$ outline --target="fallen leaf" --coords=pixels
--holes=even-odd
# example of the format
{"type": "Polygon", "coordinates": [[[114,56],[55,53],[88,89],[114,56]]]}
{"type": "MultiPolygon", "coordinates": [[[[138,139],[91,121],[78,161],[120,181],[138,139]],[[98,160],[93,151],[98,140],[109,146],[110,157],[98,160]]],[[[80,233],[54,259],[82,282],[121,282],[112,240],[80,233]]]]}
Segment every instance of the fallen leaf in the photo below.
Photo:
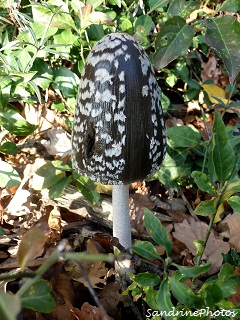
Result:
{"type": "Polygon", "coordinates": [[[219,102],[213,97],[216,97],[222,100],[224,104],[227,104],[228,102],[228,100],[226,96],[226,92],[223,89],[216,85],[212,84],[203,84],[202,86],[203,88],[207,93],[211,102],[215,104],[219,104],[219,102]]]}
{"type": "Polygon", "coordinates": [[[17,254],[19,265],[20,265],[23,270],[33,258],[34,259],[42,254],[44,247],[45,244],[48,238],[49,230],[47,223],[42,222],[38,224],[27,231],[24,235],[19,245],[18,251],[17,254]]]}
{"type": "Polygon", "coordinates": [[[82,306],[80,312],[78,309],[74,308],[72,310],[75,315],[76,316],[77,316],[79,320],[115,320],[111,317],[107,316],[107,318],[103,316],[102,312],[101,311],[98,307],[90,305],[89,303],[85,302],[82,306]]]}
{"type": "Polygon", "coordinates": [[[237,252],[240,252],[240,239],[239,235],[240,225],[240,214],[236,212],[233,212],[235,213],[229,215],[224,219],[222,221],[220,225],[220,228],[226,230],[226,224],[228,227],[229,237],[229,241],[228,241],[231,247],[235,248],[237,252]]]}
{"type": "MultiPolygon", "coordinates": [[[[197,221],[192,218],[179,223],[174,223],[174,227],[175,231],[173,233],[173,237],[177,239],[186,245],[186,246],[195,257],[196,254],[196,248],[193,242],[196,240],[204,240],[207,232],[208,226],[207,224],[201,221],[197,221]]],[[[221,253],[228,253],[230,247],[228,243],[223,241],[223,238],[215,234],[214,231],[211,231],[206,247],[203,254],[202,260],[204,260],[207,262],[212,262],[211,267],[207,273],[209,276],[219,271],[221,267],[223,259],[221,253]]]]}
{"type": "Polygon", "coordinates": [[[76,320],[75,316],[74,315],[71,310],[72,310],[75,298],[74,286],[73,285],[71,279],[67,276],[63,274],[58,274],[56,278],[55,279],[51,281],[53,288],[54,293],[55,291],[56,303],[56,307],[54,311],[50,314],[51,316],[51,320],[76,320]]]}
{"type": "Polygon", "coordinates": [[[214,53],[210,53],[209,57],[207,62],[202,62],[201,66],[203,69],[202,73],[201,71],[201,76],[202,82],[205,82],[207,80],[213,80],[214,84],[217,84],[219,81],[219,75],[221,74],[221,70],[218,68],[217,67],[217,60],[214,53]]]}
{"type": "MultiPolygon", "coordinates": [[[[100,288],[107,283],[107,278],[111,276],[115,271],[106,267],[104,262],[98,261],[82,261],[81,264],[84,269],[90,283],[93,288],[100,288]]],[[[88,284],[84,275],[82,275],[81,269],[77,263],[72,263],[65,266],[65,270],[66,270],[68,275],[74,280],[83,283],[88,288],[88,284]]],[[[92,239],[87,240],[87,253],[93,253],[91,254],[103,253],[104,249],[100,245],[99,243],[92,239]]]]}

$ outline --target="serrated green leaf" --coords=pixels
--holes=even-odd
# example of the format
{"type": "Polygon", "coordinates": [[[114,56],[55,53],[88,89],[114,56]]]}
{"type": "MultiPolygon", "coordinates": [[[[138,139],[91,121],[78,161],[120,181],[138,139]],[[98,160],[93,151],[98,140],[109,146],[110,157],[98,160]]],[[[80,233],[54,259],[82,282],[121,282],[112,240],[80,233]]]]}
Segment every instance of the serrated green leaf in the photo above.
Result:
{"type": "Polygon", "coordinates": [[[200,204],[196,207],[195,212],[196,215],[207,216],[208,216],[212,214],[216,213],[216,211],[215,200],[213,199],[209,200],[207,200],[200,202],[200,204]]]}
{"type": "Polygon", "coordinates": [[[195,182],[199,188],[201,190],[210,194],[214,195],[216,192],[214,188],[214,187],[210,181],[209,177],[204,173],[199,171],[193,171],[191,175],[193,178],[195,182]]]}
{"type": "Polygon", "coordinates": [[[185,55],[192,41],[195,31],[193,27],[189,25],[187,25],[184,19],[178,16],[176,16],[169,19],[164,23],[159,32],[156,39],[155,45],[156,51],[153,55],[153,63],[156,69],[159,70],[166,66],[175,59],[181,55],[185,55]]]}
{"type": "Polygon", "coordinates": [[[199,0],[174,0],[170,2],[170,3],[167,14],[168,18],[175,16],[179,16],[185,19],[195,10],[199,9],[201,4],[201,1],[199,0]]]}
{"type": "MultiPolygon", "coordinates": [[[[156,301],[158,308],[158,310],[168,313],[168,312],[173,310],[174,307],[171,300],[170,288],[169,284],[169,280],[166,278],[167,279],[163,279],[161,283],[157,294],[156,301]]],[[[165,318],[171,320],[175,318],[172,316],[171,316],[168,316],[165,318]]]]}
{"type": "Polygon", "coordinates": [[[170,256],[171,254],[172,248],[172,244],[168,238],[167,232],[165,228],[162,225],[159,219],[156,217],[154,215],[151,211],[146,208],[144,210],[144,224],[149,234],[156,243],[165,247],[167,255],[170,256]]]}
{"type": "Polygon", "coordinates": [[[227,201],[230,206],[231,206],[233,210],[239,213],[240,213],[240,196],[236,196],[238,195],[230,197],[227,201]]]}
{"type": "Polygon", "coordinates": [[[235,155],[232,147],[229,141],[228,135],[224,124],[222,119],[219,113],[215,112],[213,127],[212,132],[213,130],[212,142],[213,140],[213,148],[212,153],[214,169],[218,179],[222,183],[226,181],[230,176],[235,167],[235,155]]]}
{"type": "Polygon", "coordinates": [[[21,310],[21,304],[20,299],[18,296],[11,293],[7,293],[2,290],[0,290],[0,319],[9,320],[16,320],[17,318],[17,316],[21,310]]]}
{"type": "Polygon", "coordinates": [[[147,241],[143,241],[137,240],[132,248],[133,251],[139,255],[147,259],[159,259],[160,257],[152,243],[151,243],[147,241]]]}
{"type": "Polygon", "coordinates": [[[21,299],[22,305],[24,307],[28,309],[31,309],[39,312],[46,313],[53,311],[55,308],[55,302],[51,294],[51,290],[52,290],[51,286],[48,281],[42,280],[38,280],[35,284],[31,286],[29,290],[25,293],[23,295],[21,299]]]}
{"type": "Polygon", "coordinates": [[[138,283],[139,284],[144,287],[147,286],[151,286],[153,287],[158,285],[161,279],[159,275],[147,272],[143,273],[139,273],[135,276],[134,277],[134,281],[138,283]]]}
{"type": "Polygon", "coordinates": [[[171,140],[171,144],[173,148],[182,147],[186,148],[189,147],[195,147],[200,141],[200,135],[198,131],[194,131],[191,127],[185,126],[178,126],[167,129],[167,135],[171,140]]]}
{"type": "Polygon", "coordinates": [[[228,15],[225,15],[219,18],[208,19],[206,24],[207,28],[205,39],[207,44],[215,49],[220,57],[222,58],[230,78],[230,82],[232,85],[236,77],[240,71],[240,45],[239,47],[240,39],[240,25],[236,18],[228,15]]]}
{"type": "Polygon", "coordinates": [[[19,136],[26,136],[34,132],[38,126],[31,124],[27,121],[19,114],[18,110],[13,107],[12,105],[8,104],[6,108],[2,109],[0,109],[0,124],[6,129],[10,132],[19,136]]]}
{"type": "Polygon", "coordinates": [[[21,178],[15,169],[9,164],[5,162],[0,160],[0,187],[3,188],[9,187],[16,186],[20,185],[21,182],[21,178]]]}
{"type": "Polygon", "coordinates": [[[225,0],[222,4],[219,10],[220,11],[236,12],[240,11],[240,1],[238,0],[225,0]]]}
{"type": "Polygon", "coordinates": [[[202,299],[196,295],[194,293],[191,289],[182,283],[172,278],[169,278],[170,288],[174,297],[176,298],[179,303],[181,303],[190,308],[195,308],[199,309],[200,308],[204,305],[204,303],[203,299],[202,299]]]}
{"type": "Polygon", "coordinates": [[[178,269],[183,274],[188,277],[195,278],[196,278],[202,274],[207,272],[210,268],[211,267],[211,263],[206,263],[205,265],[197,266],[190,266],[190,267],[174,264],[178,269]]]}

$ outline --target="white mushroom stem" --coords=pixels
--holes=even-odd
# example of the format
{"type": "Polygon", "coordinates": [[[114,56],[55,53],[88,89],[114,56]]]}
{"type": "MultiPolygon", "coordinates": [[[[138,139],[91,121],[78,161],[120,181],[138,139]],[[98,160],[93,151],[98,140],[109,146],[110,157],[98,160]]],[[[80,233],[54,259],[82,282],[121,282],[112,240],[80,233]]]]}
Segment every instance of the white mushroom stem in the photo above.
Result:
{"type": "MultiPolygon", "coordinates": [[[[113,236],[119,239],[119,243],[125,248],[128,249],[132,246],[131,233],[130,215],[129,208],[129,185],[113,185],[112,190],[112,195],[113,217],[113,236]]],[[[127,259],[120,262],[116,262],[115,266],[115,270],[123,274],[128,278],[128,274],[130,271],[133,272],[133,268],[131,268],[131,261],[127,259]]]]}
{"type": "Polygon", "coordinates": [[[124,248],[128,249],[130,248],[132,244],[131,239],[131,230],[129,210],[129,185],[113,185],[112,190],[112,195],[113,217],[113,236],[118,238],[120,243],[124,248]]]}

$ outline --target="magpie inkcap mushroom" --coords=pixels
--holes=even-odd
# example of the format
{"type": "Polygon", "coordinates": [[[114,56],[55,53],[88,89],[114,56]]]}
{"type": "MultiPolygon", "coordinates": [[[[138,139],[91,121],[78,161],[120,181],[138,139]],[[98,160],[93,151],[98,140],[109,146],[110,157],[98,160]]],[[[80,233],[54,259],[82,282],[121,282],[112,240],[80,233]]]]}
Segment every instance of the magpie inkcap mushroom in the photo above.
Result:
{"type": "Polygon", "coordinates": [[[79,174],[86,175],[93,180],[105,184],[120,185],[142,180],[152,175],[159,169],[165,154],[166,143],[164,122],[162,112],[160,91],[148,56],[138,43],[130,35],[122,33],[115,33],[104,36],[93,48],[87,58],[80,82],[74,119],[72,139],[72,162],[79,174]]]}
{"type": "MultiPolygon", "coordinates": [[[[118,238],[121,245],[126,248],[131,248],[131,229],[129,213],[129,183],[142,180],[152,175],[159,169],[165,154],[166,144],[165,130],[161,105],[161,95],[150,60],[139,44],[129,35],[122,33],[114,33],[103,37],[92,49],[87,59],[80,82],[74,119],[72,138],[72,159],[73,167],[82,175],[86,175],[94,181],[113,185],[112,201],[113,205],[113,236],[118,238]]],[[[117,265],[117,269],[126,274],[131,270],[130,260],[126,260],[117,265]]]]}

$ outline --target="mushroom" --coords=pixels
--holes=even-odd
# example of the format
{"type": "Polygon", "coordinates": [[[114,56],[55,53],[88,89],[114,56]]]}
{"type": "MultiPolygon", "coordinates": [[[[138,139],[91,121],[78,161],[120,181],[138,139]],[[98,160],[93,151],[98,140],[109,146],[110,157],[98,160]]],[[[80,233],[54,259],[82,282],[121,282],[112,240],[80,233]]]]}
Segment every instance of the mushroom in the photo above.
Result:
{"type": "Polygon", "coordinates": [[[86,175],[94,181],[112,185],[113,221],[113,236],[118,238],[121,245],[127,249],[131,248],[131,231],[129,211],[129,184],[136,181],[140,181],[151,176],[159,169],[165,154],[166,140],[164,123],[161,106],[161,100],[160,90],[154,75],[154,71],[147,55],[138,43],[130,35],[122,33],[113,33],[105,36],[95,45],[89,54],[81,77],[74,118],[72,138],[72,164],[79,174],[86,175]]]}

